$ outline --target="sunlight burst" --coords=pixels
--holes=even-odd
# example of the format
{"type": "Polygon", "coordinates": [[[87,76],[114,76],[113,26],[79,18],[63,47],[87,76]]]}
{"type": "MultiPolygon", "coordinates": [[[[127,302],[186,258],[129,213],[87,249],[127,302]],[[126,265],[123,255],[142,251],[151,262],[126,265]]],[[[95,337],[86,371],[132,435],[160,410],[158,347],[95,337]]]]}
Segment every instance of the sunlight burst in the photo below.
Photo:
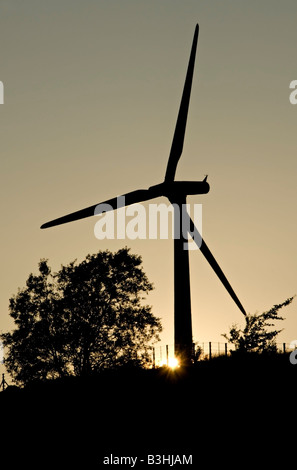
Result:
{"type": "Polygon", "coordinates": [[[175,357],[171,357],[170,359],[169,357],[168,366],[169,368],[174,369],[179,367],[179,363],[177,358],[175,357]]]}
{"type": "Polygon", "coordinates": [[[169,357],[168,360],[163,360],[160,364],[161,367],[167,366],[169,368],[173,370],[179,367],[179,362],[177,358],[175,357],[169,357]]]}

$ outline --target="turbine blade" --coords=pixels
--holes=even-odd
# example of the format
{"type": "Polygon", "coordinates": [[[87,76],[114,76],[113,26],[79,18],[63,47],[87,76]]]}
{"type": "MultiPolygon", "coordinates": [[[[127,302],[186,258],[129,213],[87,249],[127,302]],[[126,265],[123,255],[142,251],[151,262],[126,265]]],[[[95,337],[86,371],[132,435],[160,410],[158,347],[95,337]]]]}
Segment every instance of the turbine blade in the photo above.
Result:
{"type": "Polygon", "coordinates": [[[128,206],[132,204],[141,202],[157,197],[158,195],[155,190],[149,190],[142,189],[134,191],[125,194],[105,201],[91,206],[87,208],[77,211],[43,224],[40,228],[43,229],[63,224],[81,219],[92,216],[101,214],[110,210],[114,210],[120,207],[128,206]],[[100,203],[103,207],[98,207],[100,203]]]}
{"type": "Polygon", "coordinates": [[[226,277],[222,270],[203,239],[202,238],[198,230],[195,226],[192,220],[190,218],[190,229],[191,235],[193,239],[199,247],[201,252],[215,272],[222,283],[242,313],[246,316],[246,312],[226,277]]]}
{"type": "Polygon", "coordinates": [[[199,29],[199,25],[197,24],[195,29],[193,41],[190,56],[186,77],[179,111],[173,139],[170,153],[165,176],[165,181],[173,181],[175,176],[176,168],[179,160],[182,153],[187,119],[193,76],[198,38],[199,29]]]}

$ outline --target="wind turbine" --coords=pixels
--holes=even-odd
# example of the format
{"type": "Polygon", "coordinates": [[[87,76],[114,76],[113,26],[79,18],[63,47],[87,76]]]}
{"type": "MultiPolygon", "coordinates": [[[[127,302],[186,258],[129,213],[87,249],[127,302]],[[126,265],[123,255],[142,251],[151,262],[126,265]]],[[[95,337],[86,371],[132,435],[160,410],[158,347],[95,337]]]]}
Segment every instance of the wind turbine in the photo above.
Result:
{"type": "MultiPolygon", "coordinates": [[[[236,304],[244,315],[247,314],[226,277],[192,221],[187,213],[183,212],[183,206],[186,202],[187,195],[208,193],[210,188],[206,177],[201,181],[175,181],[175,176],[177,165],[182,153],[191,91],[197,45],[198,41],[199,25],[197,24],[195,29],[185,81],[183,92],[168,162],[164,181],[147,189],[141,189],[127,193],[121,196],[125,206],[150,200],[157,197],[166,196],[174,207],[175,228],[174,247],[174,315],[175,355],[181,364],[187,365],[191,363],[192,353],[192,330],[189,261],[189,253],[184,244],[188,241],[184,234],[183,224],[188,223],[189,232],[195,242],[199,241],[200,250],[236,304]],[[179,216],[184,213],[184,217],[179,216]]],[[[118,196],[101,203],[103,208],[100,213],[100,205],[96,204],[86,208],[56,219],[42,225],[43,229],[77,220],[118,208],[118,196]],[[107,205],[111,206],[108,210],[107,205]]]]}

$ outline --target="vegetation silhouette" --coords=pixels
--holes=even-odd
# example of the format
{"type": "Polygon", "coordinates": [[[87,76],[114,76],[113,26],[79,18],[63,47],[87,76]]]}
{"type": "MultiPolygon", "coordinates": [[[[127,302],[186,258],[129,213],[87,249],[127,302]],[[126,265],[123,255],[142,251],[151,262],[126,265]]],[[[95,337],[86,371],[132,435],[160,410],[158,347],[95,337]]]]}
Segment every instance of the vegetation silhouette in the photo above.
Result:
{"type": "Polygon", "coordinates": [[[285,442],[278,436],[278,446],[270,456],[266,450],[273,436],[267,430],[274,429],[279,403],[281,407],[280,427],[286,425],[292,402],[288,398],[297,385],[297,368],[289,361],[289,353],[278,353],[272,346],[278,330],[267,331],[274,320],[281,320],[279,309],[293,302],[291,298],[258,316],[247,316],[244,330],[233,327],[233,336],[244,353],[202,360],[201,351],[196,347],[196,359],[193,364],[172,370],[167,367],[152,369],[146,368],[150,342],[156,339],[161,329],[160,320],[153,316],[150,307],[142,305],[143,295],[153,289],[141,267],[141,258],[132,254],[125,248],[113,254],[107,251],[88,256],[81,263],[73,262],[53,274],[46,260],[39,262],[39,275],[30,274],[25,288],[10,300],[10,312],[17,328],[11,333],[2,333],[2,340],[9,351],[4,364],[21,387],[10,386],[0,393],[0,410],[7,410],[7,418],[1,443],[3,451],[0,460],[14,467],[28,465],[33,469],[51,465],[55,468],[100,468],[107,456],[137,456],[144,469],[148,455],[175,456],[190,456],[195,469],[205,460],[211,467],[228,462],[229,467],[238,468],[238,459],[244,459],[246,465],[262,464],[265,468],[283,453],[283,447],[288,445],[287,433],[285,442]]]}
{"type": "Polygon", "coordinates": [[[251,352],[262,353],[274,352],[277,350],[276,337],[282,330],[272,330],[269,328],[274,327],[274,322],[284,320],[284,317],[279,316],[279,310],[284,307],[290,305],[294,297],[290,297],[283,302],[284,303],[274,305],[271,309],[261,314],[247,314],[245,317],[245,325],[242,330],[237,324],[232,325],[228,334],[224,334],[222,335],[227,341],[235,346],[235,354],[249,353],[251,352]]]}
{"type": "Polygon", "coordinates": [[[16,328],[12,332],[2,333],[1,338],[6,349],[5,364],[8,371],[17,383],[24,384],[32,381],[66,377],[70,375],[80,376],[91,374],[100,370],[126,364],[146,364],[150,357],[151,342],[158,340],[158,334],[161,330],[160,320],[153,315],[150,306],[143,304],[143,295],[153,289],[141,266],[141,257],[132,254],[125,248],[115,253],[103,251],[88,256],[81,263],[73,262],[63,267],[56,273],[52,273],[47,261],[43,259],[39,264],[39,275],[30,274],[25,287],[10,299],[10,315],[14,320],[16,328]]]}

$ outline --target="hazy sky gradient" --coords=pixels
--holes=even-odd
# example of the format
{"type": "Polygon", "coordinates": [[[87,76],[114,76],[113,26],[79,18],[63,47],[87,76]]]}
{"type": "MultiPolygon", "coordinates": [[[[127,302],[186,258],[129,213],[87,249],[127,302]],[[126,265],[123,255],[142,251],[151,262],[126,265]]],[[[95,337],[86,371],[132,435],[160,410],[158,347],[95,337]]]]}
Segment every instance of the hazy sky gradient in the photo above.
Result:
{"type": "MultiPolygon", "coordinates": [[[[120,194],[161,182],[164,177],[184,81],[195,24],[201,24],[184,151],[177,170],[176,179],[202,180],[205,174],[209,175],[210,191],[208,195],[190,197],[189,202],[203,203],[203,236],[248,312],[263,311],[297,293],[296,278],[296,198],[297,148],[296,137],[297,107],[289,103],[289,83],[297,77],[296,47],[297,41],[297,4],[295,0],[273,1],[214,0],[210,1],[186,0],[138,1],[0,0],[0,41],[1,59],[0,80],[4,82],[5,104],[0,106],[0,120],[2,228],[0,330],[5,331],[13,326],[8,313],[8,300],[25,282],[30,272],[36,272],[39,258],[47,258],[54,270],[76,258],[80,260],[100,249],[116,250],[126,245],[143,257],[144,269],[156,288],[147,299],[163,323],[162,344],[173,344],[173,240],[97,240],[93,233],[95,217],[43,231],[38,228],[44,222],[120,194]]],[[[190,252],[193,337],[198,341],[224,341],[221,336],[233,322],[243,323],[243,316],[199,252],[190,252]]],[[[283,312],[286,317],[279,340],[289,342],[297,338],[297,299],[283,312]]]]}

